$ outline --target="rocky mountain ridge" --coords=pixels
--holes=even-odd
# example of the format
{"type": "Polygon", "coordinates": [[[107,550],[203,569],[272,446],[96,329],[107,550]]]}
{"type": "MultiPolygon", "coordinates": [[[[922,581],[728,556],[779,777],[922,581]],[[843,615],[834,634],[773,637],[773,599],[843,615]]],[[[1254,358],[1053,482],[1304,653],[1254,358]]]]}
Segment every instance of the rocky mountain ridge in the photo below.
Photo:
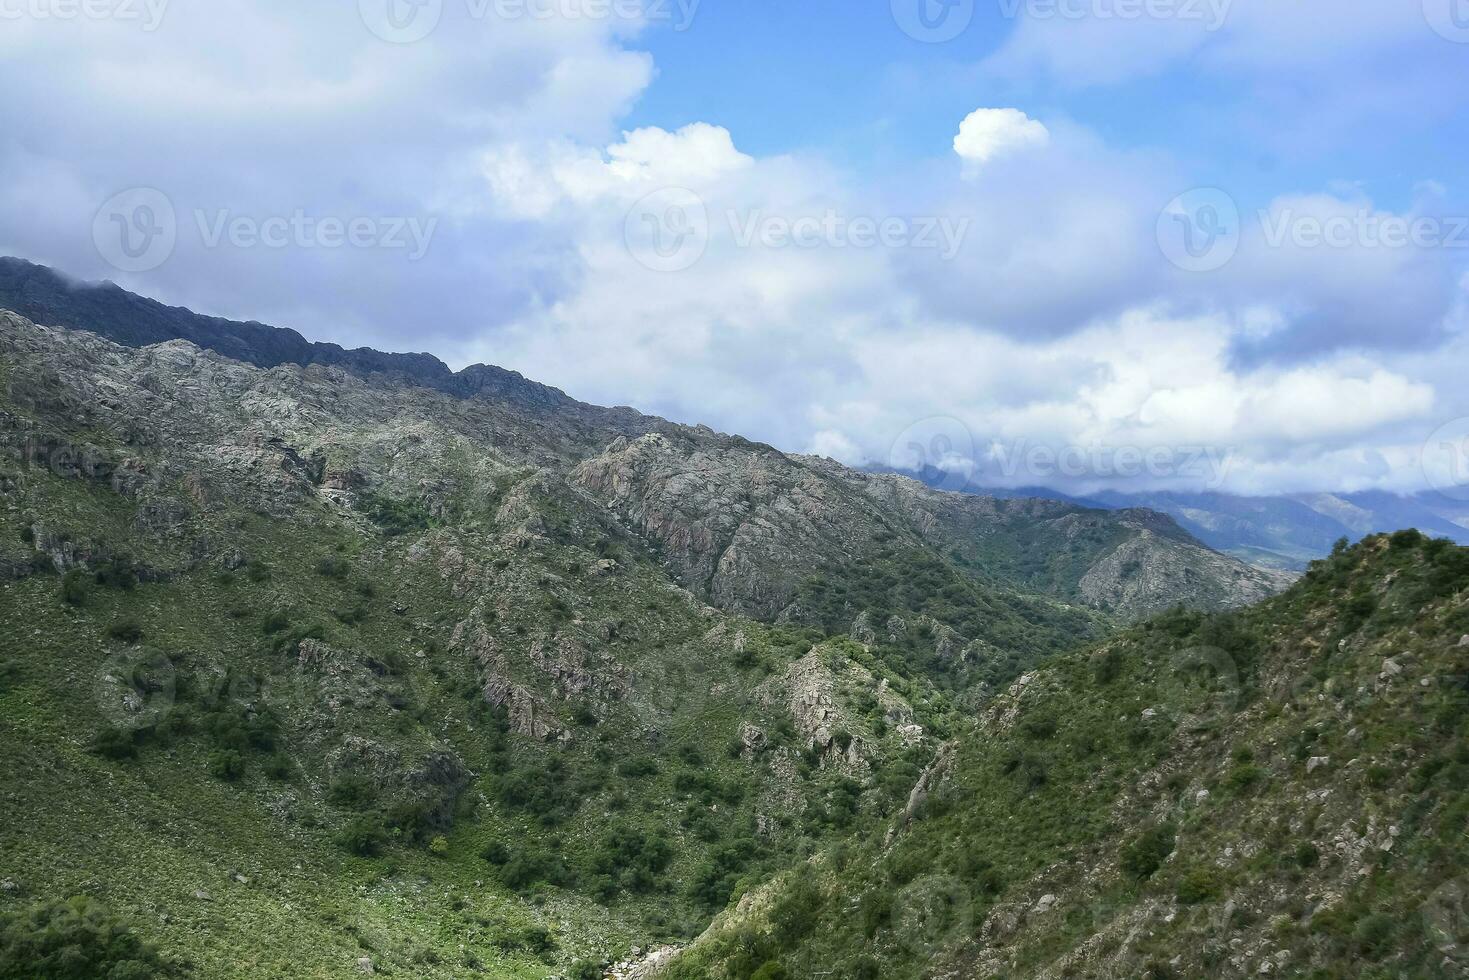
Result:
{"type": "Polygon", "coordinates": [[[258,365],[176,338],[137,347],[0,311],[0,788],[13,815],[3,834],[1,934],[47,917],[84,914],[57,901],[83,893],[123,913],[183,971],[205,976],[358,975],[361,968],[425,977],[591,977],[629,951],[690,940],[727,901],[841,835],[867,832],[908,799],[924,768],[961,721],[1045,657],[1110,633],[1120,621],[1181,602],[1220,608],[1268,595],[1274,582],[1201,546],[1160,515],[938,493],[903,478],[870,475],[702,429],[588,405],[518,383],[457,392],[357,362],[258,365]]]}

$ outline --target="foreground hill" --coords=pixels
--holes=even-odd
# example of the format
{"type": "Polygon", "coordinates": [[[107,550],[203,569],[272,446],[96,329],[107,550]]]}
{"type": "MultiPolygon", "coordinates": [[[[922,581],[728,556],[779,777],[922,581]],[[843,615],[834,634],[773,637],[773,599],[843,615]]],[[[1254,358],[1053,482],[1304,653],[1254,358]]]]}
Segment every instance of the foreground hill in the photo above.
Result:
{"type": "Polygon", "coordinates": [[[857,978],[1122,977],[1463,977],[1469,962],[1469,550],[1407,530],[1337,551],[1284,595],[1234,615],[1167,614],[1024,675],[944,747],[886,831],[830,847],[769,885],[748,893],[660,977],[719,978],[832,975],[857,978]]]}
{"type": "Polygon", "coordinates": [[[0,312],[0,789],[7,807],[0,838],[0,976],[57,976],[34,966],[44,958],[94,957],[84,975],[151,976],[355,976],[366,970],[418,977],[589,975],[631,947],[695,936],[730,897],[847,834],[877,827],[899,805],[963,715],[1047,655],[1108,635],[1120,620],[1181,601],[1220,607],[1267,595],[1273,581],[1203,547],[1160,515],[951,495],[621,409],[599,409],[493,368],[458,373],[486,384],[435,383],[363,362],[259,365],[176,339],[137,348],[0,312]],[[107,944],[116,914],[135,924],[137,942],[107,944]]]}

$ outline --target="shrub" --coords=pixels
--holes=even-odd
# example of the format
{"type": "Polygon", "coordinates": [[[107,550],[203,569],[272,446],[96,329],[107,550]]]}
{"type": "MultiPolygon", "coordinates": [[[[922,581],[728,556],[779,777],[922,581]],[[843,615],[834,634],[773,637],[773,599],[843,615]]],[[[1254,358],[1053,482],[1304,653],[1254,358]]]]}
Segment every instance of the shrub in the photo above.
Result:
{"type": "Polygon", "coordinates": [[[1109,684],[1119,676],[1124,662],[1120,651],[1113,647],[1109,647],[1101,650],[1092,655],[1090,662],[1093,678],[1096,684],[1100,686],[1105,686],[1109,684]]]}
{"type": "Polygon", "coordinates": [[[263,768],[264,773],[269,779],[280,782],[289,780],[293,772],[294,767],[289,757],[282,753],[275,753],[268,757],[265,762],[263,768]]]}
{"type": "Polygon", "coordinates": [[[327,796],[330,803],[347,808],[362,808],[372,804],[376,797],[376,788],[370,780],[360,774],[348,772],[338,775],[329,786],[327,796]]]}
{"type": "Polygon", "coordinates": [[[135,734],[130,730],[108,727],[101,730],[95,737],[92,744],[92,750],[105,758],[119,760],[134,758],[137,754],[135,734]]]}
{"type": "Polygon", "coordinates": [[[350,565],[343,560],[335,557],[328,557],[320,560],[315,567],[316,572],[322,576],[344,581],[350,575],[350,565]]]}
{"type": "Polygon", "coordinates": [[[339,846],[353,854],[362,857],[370,857],[376,855],[387,842],[387,836],[379,819],[371,816],[359,816],[348,823],[339,833],[336,839],[339,846]]]}
{"type": "Polygon", "coordinates": [[[289,614],[281,609],[268,613],[262,620],[262,632],[266,635],[273,635],[283,632],[288,629],[291,623],[289,614]]]}
{"type": "Polygon", "coordinates": [[[764,963],[752,974],[750,980],[789,980],[789,973],[776,961],[772,960],[764,963]]]}
{"type": "Polygon", "coordinates": [[[1208,869],[1198,868],[1189,872],[1178,885],[1176,896],[1179,902],[1186,905],[1199,904],[1215,897],[1218,893],[1219,885],[1215,877],[1208,869]]]}
{"type": "Polygon", "coordinates": [[[1309,842],[1304,842],[1297,846],[1294,856],[1296,864],[1302,868],[1314,867],[1319,861],[1319,850],[1315,845],[1309,842]]]}
{"type": "Polygon", "coordinates": [[[450,847],[449,843],[445,837],[441,836],[436,836],[431,841],[428,849],[431,854],[437,857],[442,857],[448,854],[450,847]]]}
{"type": "Polygon", "coordinates": [[[1237,793],[1247,792],[1265,779],[1265,771],[1257,765],[1250,763],[1241,763],[1232,767],[1225,780],[1226,786],[1231,790],[1237,793]]]}
{"type": "Polygon", "coordinates": [[[1176,840],[1176,830],[1173,825],[1164,823],[1147,830],[1123,850],[1120,861],[1120,866],[1124,872],[1139,880],[1145,880],[1151,877],[1173,851],[1176,840]]]}
{"type": "Polygon", "coordinates": [[[74,570],[69,572],[63,577],[61,585],[61,596],[64,602],[75,607],[81,607],[86,605],[90,597],[91,589],[91,577],[81,570],[74,570]]]}
{"type": "Polygon", "coordinates": [[[114,588],[124,591],[131,591],[138,584],[138,576],[130,561],[123,559],[115,559],[101,564],[95,573],[95,580],[98,585],[109,588],[114,588]]]}
{"type": "Polygon", "coordinates": [[[127,644],[136,644],[141,641],[144,634],[141,625],[134,620],[129,619],[115,622],[107,629],[107,635],[111,638],[127,644]]]}
{"type": "Polygon", "coordinates": [[[568,980],[602,980],[604,974],[601,964],[591,960],[579,960],[571,969],[568,980]]]}
{"type": "Polygon", "coordinates": [[[219,749],[209,753],[207,760],[207,768],[209,773],[216,778],[226,781],[236,781],[244,774],[244,759],[240,752],[232,749],[219,749]]]}
{"type": "Polygon", "coordinates": [[[1359,921],[1353,932],[1353,939],[1358,949],[1363,953],[1373,958],[1381,956],[1391,948],[1394,934],[1396,930],[1396,924],[1390,916],[1380,913],[1376,913],[1367,916],[1359,921]]]}
{"type": "Polygon", "coordinates": [[[501,866],[507,863],[510,858],[509,851],[501,841],[493,841],[484,848],[480,854],[481,858],[492,865],[501,866]]]}
{"type": "Polygon", "coordinates": [[[181,971],[162,957],[157,949],[141,940],[130,927],[98,902],[87,897],[76,897],[63,901],[50,901],[0,916],[0,980],[135,980],[179,976],[181,971]]]}

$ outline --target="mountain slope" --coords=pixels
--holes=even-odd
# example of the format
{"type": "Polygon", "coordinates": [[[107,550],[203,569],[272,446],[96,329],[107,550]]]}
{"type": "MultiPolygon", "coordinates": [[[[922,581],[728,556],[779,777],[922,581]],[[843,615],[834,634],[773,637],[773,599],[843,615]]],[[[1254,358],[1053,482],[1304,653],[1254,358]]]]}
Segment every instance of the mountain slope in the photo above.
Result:
{"type": "Polygon", "coordinates": [[[744,898],[661,976],[716,978],[815,972],[858,978],[1303,976],[1316,977],[1456,977],[1469,967],[1465,872],[1469,856],[1469,551],[1410,531],[1369,540],[1318,564],[1287,594],[1232,616],[1170,614],[1023,677],[940,753],[886,833],[835,847],[744,898]]]}
{"type": "Polygon", "coordinates": [[[1215,493],[1101,493],[1091,500],[1102,506],[1122,508],[1145,507],[1171,516],[1185,529],[1211,547],[1242,560],[1265,567],[1298,570],[1328,553],[1342,536],[1354,541],[1368,535],[1409,527],[1462,544],[1469,544],[1469,530],[1446,515],[1462,513],[1456,502],[1435,493],[1405,496],[1379,492],[1252,497],[1215,493]]]}
{"type": "MultiPolygon", "coordinates": [[[[873,478],[717,433],[582,404],[527,382],[454,390],[352,364],[246,363],[177,339],[137,348],[0,312],[0,790],[6,795],[0,916],[86,893],[129,918],[142,936],[202,976],[356,976],[363,958],[378,972],[420,976],[549,977],[619,955],[630,946],[690,937],[733,895],[846,833],[881,825],[967,710],[1045,656],[1108,633],[1119,616],[1177,601],[1230,604],[1266,593],[1271,583],[1205,549],[1162,517],[934,493],[901,478],[873,478]],[[1087,592],[1098,578],[1139,582],[1131,595],[1087,592]],[[1126,546],[1138,550],[1137,570],[1108,560],[1126,546]]],[[[42,920],[26,914],[0,925],[6,938],[42,920]]]]}

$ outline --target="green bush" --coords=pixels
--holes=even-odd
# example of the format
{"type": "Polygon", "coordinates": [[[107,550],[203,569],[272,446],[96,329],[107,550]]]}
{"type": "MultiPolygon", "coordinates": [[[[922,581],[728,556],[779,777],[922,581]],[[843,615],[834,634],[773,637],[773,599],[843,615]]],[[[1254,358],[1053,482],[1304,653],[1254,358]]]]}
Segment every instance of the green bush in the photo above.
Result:
{"type": "Polygon", "coordinates": [[[1376,913],[1367,916],[1358,922],[1353,932],[1353,939],[1359,951],[1373,958],[1380,957],[1391,949],[1396,928],[1395,920],[1386,914],[1376,913]]]}
{"type": "Polygon", "coordinates": [[[262,620],[262,632],[266,635],[273,635],[283,632],[288,629],[291,623],[289,614],[281,609],[268,613],[262,620]]]}
{"type": "Polygon", "coordinates": [[[778,961],[771,960],[764,963],[751,975],[750,980],[789,980],[790,974],[778,961]]]}
{"type": "Polygon", "coordinates": [[[1215,876],[1208,869],[1197,868],[1190,871],[1180,882],[1175,895],[1179,902],[1186,905],[1199,904],[1215,898],[1219,892],[1219,884],[1215,876]]]}
{"type": "Polygon", "coordinates": [[[131,730],[113,727],[105,727],[95,736],[92,745],[92,750],[105,758],[116,760],[130,759],[137,756],[136,734],[131,730]]]}
{"type": "Polygon", "coordinates": [[[91,577],[83,570],[74,570],[67,573],[63,578],[61,584],[61,596],[64,602],[75,607],[81,607],[86,606],[90,598],[92,584],[91,577]]]}
{"type": "Polygon", "coordinates": [[[360,809],[370,806],[375,802],[377,794],[375,786],[371,780],[359,774],[349,772],[340,774],[330,783],[327,794],[328,800],[335,805],[351,809],[360,809]]]}
{"type": "Polygon", "coordinates": [[[145,980],[183,975],[181,969],[165,960],[156,948],[141,940],[126,923],[114,916],[105,906],[87,897],[76,897],[63,901],[42,902],[30,908],[0,916],[0,980],[145,980]]]}
{"type": "Polygon", "coordinates": [[[1172,824],[1165,823],[1147,830],[1123,850],[1120,861],[1120,866],[1124,872],[1139,880],[1146,880],[1152,876],[1173,851],[1176,840],[1176,830],[1172,824]]]}
{"type": "Polygon", "coordinates": [[[126,619],[114,623],[107,629],[107,635],[111,638],[127,644],[138,644],[144,635],[142,626],[136,620],[126,619]]]}
{"type": "Polygon", "coordinates": [[[245,767],[244,759],[240,752],[232,749],[218,749],[209,753],[207,760],[207,768],[209,773],[216,778],[226,781],[235,781],[243,776],[245,767]]]}
{"type": "Polygon", "coordinates": [[[380,820],[374,816],[359,816],[350,821],[339,833],[336,839],[339,846],[353,854],[362,857],[370,857],[376,855],[387,842],[387,835],[380,820]]]}

